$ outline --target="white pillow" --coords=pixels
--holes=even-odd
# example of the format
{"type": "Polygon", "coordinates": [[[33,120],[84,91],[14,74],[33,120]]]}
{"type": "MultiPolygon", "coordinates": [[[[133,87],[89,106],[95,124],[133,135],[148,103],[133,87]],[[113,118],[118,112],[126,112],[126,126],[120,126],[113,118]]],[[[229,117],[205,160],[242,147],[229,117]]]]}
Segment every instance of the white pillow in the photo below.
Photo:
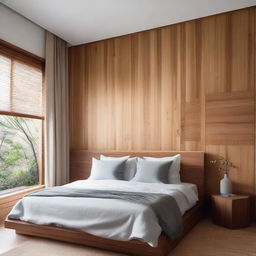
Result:
{"type": "Polygon", "coordinates": [[[168,179],[170,184],[176,184],[181,183],[180,176],[180,170],[181,156],[182,155],[178,154],[177,155],[169,157],[158,158],[150,157],[144,157],[145,160],[165,161],[173,161],[172,165],[170,166],[169,173],[169,177],[168,179]]]}
{"type": "Polygon", "coordinates": [[[129,158],[129,156],[119,157],[112,157],[101,155],[100,154],[100,159],[103,160],[112,160],[110,161],[117,160],[126,160],[124,167],[124,180],[130,181],[128,180],[130,180],[135,176],[136,170],[137,161],[137,157],[129,158]]]}
{"type": "Polygon", "coordinates": [[[173,162],[172,160],[170,161],[163,161],[147,160],[139,158],[137,164],[137,171],[134,178],[130,181],[142,182],[151,183],[163,183],[168,184],[168,179],[169,169],[173,162]]]}
{"type": "Polygon", "coordinates": [[[100,160],[93,158],[92,161],[92,165],[91,174],[89,178],[89,179],[96,180],[107,180],[105,179],[114,180],[123,180],[124,172],[124,165],[126,160],[122,159],[114,161],[100,160]]]}

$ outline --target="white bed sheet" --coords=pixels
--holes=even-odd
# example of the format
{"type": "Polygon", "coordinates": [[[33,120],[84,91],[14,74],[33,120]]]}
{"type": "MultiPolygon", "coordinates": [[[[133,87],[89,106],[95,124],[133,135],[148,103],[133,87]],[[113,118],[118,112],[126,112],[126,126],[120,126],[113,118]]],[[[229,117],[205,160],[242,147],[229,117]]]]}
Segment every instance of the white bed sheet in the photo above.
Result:
{"type": "MultiPolygon", "coordinates": [[[[25,197],[17,203],[10,214],[21,213],[22,217],[21,220],[30,222],[41,225],[53,225],[80,230],[98,236],[118,240],[127,241],[133,239],[138,239],[148,243],[151,247],[156,247],[158,243],[158,238],[162,231],[154,212],[147,206],[115,199],[85,198],[59,197],[25,197]]],[[[196,185],[187,183],[175,184],[158,184],[134,182],[114,180],[81,180],[65,185],[65,187],[86,189],[112,190],[168,194],[174,197],[180,209],[182,214],[195,205],[198,199],[197,189],[196,185]]]]}

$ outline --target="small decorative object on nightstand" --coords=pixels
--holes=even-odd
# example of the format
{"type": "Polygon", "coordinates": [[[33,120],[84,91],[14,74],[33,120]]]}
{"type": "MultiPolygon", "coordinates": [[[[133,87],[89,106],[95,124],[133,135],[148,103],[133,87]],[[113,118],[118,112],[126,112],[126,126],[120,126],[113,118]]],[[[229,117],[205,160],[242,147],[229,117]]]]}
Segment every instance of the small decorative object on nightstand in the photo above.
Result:
{"type": "Polygon", "coordinates": [[[224,197],[221,195],[212,195],[212,218],[214,223],[218,225],[233,229],[246,227],[249,226],[251,221],[250,196],[242,195],[235,195],[228,197],[224,197]]]}
{"type": "Polygon", "coordinates": [[[211,160],[210,163],[215,165],[217,166],[219,171],[223,171],[224,173],[224,177],[220,182],[220,194],[225,197],[233,196],[232,195],[232,183],[230,179],[229,178],[228,174],[231,169],[236,167],[233,163],[227,160],[220,156],[217,160],[211,160]]]}

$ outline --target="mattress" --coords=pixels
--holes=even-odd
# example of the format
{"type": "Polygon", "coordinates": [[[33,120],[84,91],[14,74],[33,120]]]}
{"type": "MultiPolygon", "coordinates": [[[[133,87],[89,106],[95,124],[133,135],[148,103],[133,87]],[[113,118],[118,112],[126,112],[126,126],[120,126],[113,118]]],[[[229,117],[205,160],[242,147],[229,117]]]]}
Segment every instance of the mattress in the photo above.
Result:
{"type": "MultiPolygon", "coordinates": [[[[15,205],[10,214],[15,214],[18,212],[22,212],[20,220],[42,225],[51,225],[80,230],[98,236],[111,239],[125,241],[136,239],[143,241],[155,248],[158,244],[158,239],[162,231],[155,214],[151,208],[143,205],[116,199],[88,198],[55,197],[25,197],[15,205]]],[[[175,198],[182,214],[194,206],[198,200],[197,185],[187,183],[173,184],[146,183],[115,180],[91,180],[80,180],[63,186],[72,188],[123,191],[135,192],[158,193],[170,195],[175,198]]]]}

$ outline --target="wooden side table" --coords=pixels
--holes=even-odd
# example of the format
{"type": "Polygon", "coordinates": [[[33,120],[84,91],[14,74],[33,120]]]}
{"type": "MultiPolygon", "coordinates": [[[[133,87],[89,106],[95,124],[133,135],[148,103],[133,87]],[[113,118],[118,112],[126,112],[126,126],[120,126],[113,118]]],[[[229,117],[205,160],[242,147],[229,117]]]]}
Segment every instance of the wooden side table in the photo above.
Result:
{"type": "Polygon", "coordinates": [[[250,206],[251,206],[250,196],[244,195],[237,195],[230,197],[224,197],[220,195],[212,195],[212,218],[214,223],[231,229],[242,228],[249,226],[251,221],[251,210],[250,206]]]}

